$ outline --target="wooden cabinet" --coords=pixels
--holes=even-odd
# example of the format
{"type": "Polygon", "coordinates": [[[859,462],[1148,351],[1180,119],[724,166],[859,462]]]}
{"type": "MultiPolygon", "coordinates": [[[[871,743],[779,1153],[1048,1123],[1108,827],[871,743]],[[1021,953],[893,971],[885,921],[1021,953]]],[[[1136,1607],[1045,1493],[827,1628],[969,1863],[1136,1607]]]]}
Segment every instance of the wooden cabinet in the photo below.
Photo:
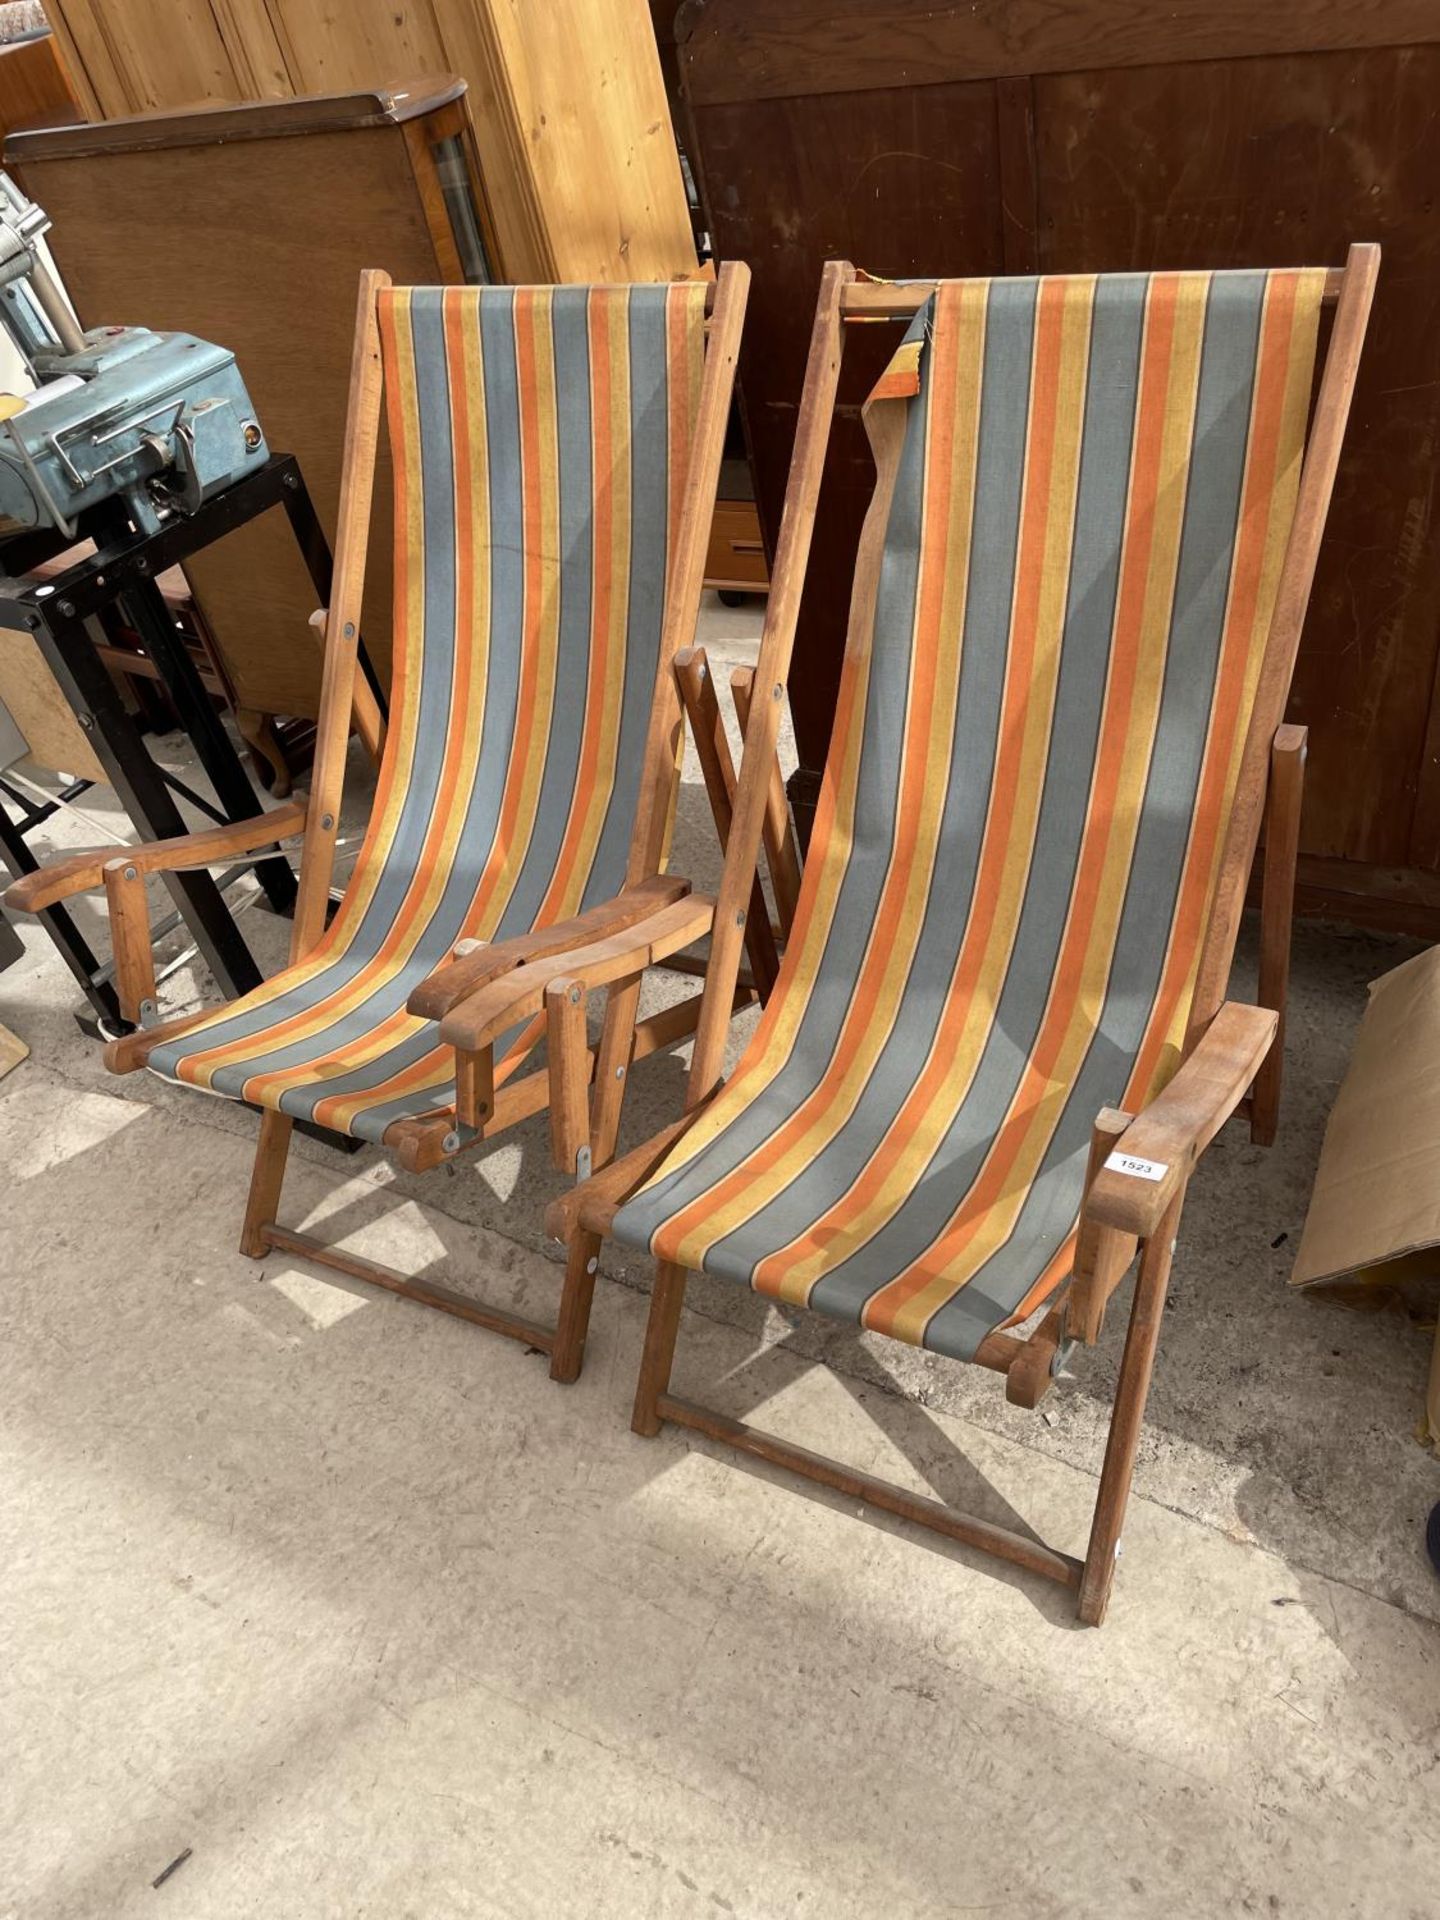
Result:
{"type": "Polygon", "coordinates": [[[455,74],[467,81],[480,163],[491,202],[502,277],[512,281],[663,279],[694,268],[693,243],[647,0],[429,0],[422,7],[375,0],[163,0],[48,0],[47,9],[86,112],[99,120],[210,104],[404,87],[408,80],[455,74]]]}
{"type": "MultiPolygon", "coordinates": [[[[1350,240],[1377,239],[1385,249],[1376,304],[1289,713],[1311,728],[1302,850],[1302,903],[1311,909],[1440,936],[1440,544],[1435,477],[1440,435],[1440,232],[1432,209],[1440,168],[1440,11],[1428,0],[1273,0],[1269,7],[1222,7],[1209,0],[992,0],[936,7],[925,0],[709,0],[674,20],[686,132],[718,257],[746,258],[755,274],[740,379],[765,539],[775,540],[820,264],[834,254],[886,276],[1340,262],[1350,240]]],[[[855,545],[872,475],[857,407],[887,348],[878,338],[853,342],[812,554],[791,692],[802,764],[820,765],[833,711],[855,545]]]]}
{"type": "MultiPolygon", "coordinates": [[[[421,88],[231,107],[29,133],[7,142],[5,158],[52,220],[51,247],[83,325],[142,324],[220,342],[235,352],[271,448],[296,454],[328,536],[333,540],[359,274],[381,264],[400,282],[455,283],[465,278],[465,222],[445,194],[446,165],[465,179],[468,132],[462,83],[452,80],[421,88]]],[[[283,515],[272,512],[187,561],[186,570],[250,733],[263,715],[317,716],[321,650],[307,623],[316,593],[283,515]]],[[[382,679],[388,678],[391,577],[389,466],[381,454],[365,601],[364,636],[382,679]]],[[[493,247],[479,206],[480,245],[493,247]]]]}
{"type": "Polygon", "coordinates": [[[722,499],[716,503],[705,567],[705,583],[723,593],[768,593],[769,583],[764,550],[755,505],[750,499],[722,499]]]}

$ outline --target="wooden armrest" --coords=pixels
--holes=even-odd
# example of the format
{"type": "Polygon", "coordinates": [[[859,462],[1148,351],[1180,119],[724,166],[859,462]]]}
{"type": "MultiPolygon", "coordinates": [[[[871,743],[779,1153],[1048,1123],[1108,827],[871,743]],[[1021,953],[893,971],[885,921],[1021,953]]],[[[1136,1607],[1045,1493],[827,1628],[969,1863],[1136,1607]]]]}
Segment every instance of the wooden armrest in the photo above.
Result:
{"type": "Polygon", "coordinates": [[[578,1228],[605,1236],[616,1213],[652,1174],[709,1103],[713,1094],[647,1141],[606,1166],[603,1170],[558,1196],[547,1208],[544,1217],[547,1234],[554,1239],[567,1242],[578,1228]]]}
{"type": "Polygon", "coordinates": [[[1085,1218],[1143,1239],[1154,1233],[1176,1192],[1185,1184],[1202,1152],[1239,1104],[1276,1036],[1277,1016],[1273,1010],[1227,1002],[1219,1009],[1207,1030],[1166,1087],[1132,1122],[1096,1174],[1082,1209],[1085,1218]],[[1129,1171],[1116,1164],[1123,1160],[1131,1163],[1129,1171]]]}
{"type": "Polygon", "coordinates": [[[689,881],[677,876],[654,876],[562,923],[487,945],[440,965],[411,991],[406,1011],[418,1017],[439,1021],[494,980],[532,961],[620,933],[664,905],[688,895],[689,881]]]}
{"type": "MultiPolygon", "coordinates": [[[[548,952],[487,983],[451,1011],[440,1024],[440,1039],[460,1051],[475,1052],[489,1045],[519,1021],[544,1010],[549,986],[562,981],[583,991],[635,974],[711,931],[715,901],[709,896],[688,894],[607,938],[561,952],[548,952]]],[[[487,950],[467,958],[483,959],[487,950]]]]}
{"type": "Polygon", "coordinates": [[[13,910],[36,913],[78,893],[103,887],[107,866],[133,868],[138,875],[206,867],[238,854],[257,852],[282,839],[304,834],[308,802],[299,794],[283,804],[252,819],[142,845],[104,847],[63,857],[12,883],[0,897],[0,903],[13,910]]]}

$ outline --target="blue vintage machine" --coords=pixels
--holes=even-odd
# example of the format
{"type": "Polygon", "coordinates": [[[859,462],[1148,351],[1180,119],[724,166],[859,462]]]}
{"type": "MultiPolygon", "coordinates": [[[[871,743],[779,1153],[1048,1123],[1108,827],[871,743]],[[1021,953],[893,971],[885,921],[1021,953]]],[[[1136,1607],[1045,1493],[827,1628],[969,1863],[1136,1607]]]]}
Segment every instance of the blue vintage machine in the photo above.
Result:
{"type": "Polygon", "coordinates": [[[37,245],[50,224],[46,215],[0,172],[0,321],[35,378],[34,392],[0,396],[0,524],[0,532],[49,526],[74,537],[84,511],[116,496],[123,501],[137,534],[153,534],[170,515],[192,513],[206,500],[267,460],[268,449],[232,352],[187,335],[112,324],[81,332],[37,245]]]}

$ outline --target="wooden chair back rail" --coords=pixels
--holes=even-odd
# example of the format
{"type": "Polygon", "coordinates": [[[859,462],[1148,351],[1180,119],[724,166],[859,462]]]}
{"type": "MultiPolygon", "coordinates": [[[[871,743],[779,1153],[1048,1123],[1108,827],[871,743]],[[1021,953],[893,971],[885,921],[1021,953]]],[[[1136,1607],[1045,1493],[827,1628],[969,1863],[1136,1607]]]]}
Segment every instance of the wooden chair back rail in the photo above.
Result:
{"type": "MultiPolygon", "coordinates": [[[[695,745],[722,853],[728,850],[732,830],[736,774],[705,649],[697,646],[681,649],[673,660],[675,680],[695,745]]],[[[754,872],[745,913],[745,941],[752,972],[763,999],[768,999],[780,970],[777,944],[758,870],[754,872]]]]}
{"type": "Polygon", "coordinates": [[[678,781],[681,718],[671,664],[678,649],[692,639],[716,497],[750,276],[748,266],[730,261],[721,267],[713,292],[706,289],[715,319],[708,333],[700,401],[686,489],[667,582],[665,614],[645,754],[650,787],[641,795],[627,876],[631,884],[659,870],[678,781]]]}
{"type": "Polygon", "coordinates": [[[291,943],[291,963],[304,959],[323,931],[332,879],[358,665],[358,643],[380,422],[382,368],[376,302],[391,278],[380,269],[368,269],[361,275],[351,367],[331,601],[325,612],[325,656],[316,733],[310,808],[291,943]]]}
{"type": "MultiPolygon", "coordinates": [[[[924,281],[898,283],[856,280],[847,287],[842,299],[842,315],[847,324],[889,320],[911,319],[932,294],[938,282],[924,281]]],[[[1327,269],[1323,297],[1326,304],[1335,304],[1343,290],[1347,268],[1327,269]]]]}
{"type": "MultiPolygon", "coordinates": [[[[781,940],[788,940],[794,920],[800,889],[800,862],[778,754],[771,758],[767,784],[764,830],[764,844],[774,892],[781,940]]],[[[741,667],[732,670],[730,686],[742,741],[748,736],[754,695],[755,668],[741,667]]]]}
{"type": "Polygon", "coordinates": [[[778,743],[781,699],[773,692],[787,681],[843,350],[842,291],[854,281],[855,269],[847,262],[830,261],[825,264],[809,351],[784,508],[756,672],[757,697],[745,743],[732,814],[731,838],[718,897],[704,997],[687,1089],[687,1107],[704,1098],[718,1083],[743,947],[743,930],[768,799],[770,771],[778,743]]]}
{"type": "Polygon", "coordinates": [[[1350,246],[1345,268],[1326,277],[1337,285],[1334,320],[1302,467],[1293,522],[1282,565],[1273,615],[1254,701],[1209,924],[1202,949],[1190,1019],[1189,1043],[1208,1025],[1224,999],[1245,892],[1259,836],[1272,745],[1284,716],[1378,273],[1379,247],[1369,243],[1350,246]]]}

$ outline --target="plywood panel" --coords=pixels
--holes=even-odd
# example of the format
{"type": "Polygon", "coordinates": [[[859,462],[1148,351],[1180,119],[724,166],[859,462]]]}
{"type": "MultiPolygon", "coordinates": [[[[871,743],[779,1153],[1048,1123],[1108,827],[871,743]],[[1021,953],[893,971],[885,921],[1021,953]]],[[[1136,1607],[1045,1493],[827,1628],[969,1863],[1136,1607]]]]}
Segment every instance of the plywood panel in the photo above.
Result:
{"type": "Polygon", "coordinates": [[[59,124],[83,118],[81,107],[61,60],[53,33],[33,40],[0,46],[0,140],[15,130],[36,126],[59,124]]]}
{"type": "Polygon", "coordinates": [[[24,739],[29,756],[40,768],[102,783],[108,778],[58,683],[54,679],[33,636],[25,631],[0,630],[0,700],[24,739]]]}
{"type": "Polygon", "coordinates": [[[1035,81],[1042,262],[1053,270],[1338,262],[1350,240],[1378,239],[1385,256],[1289,711],[1312,730],[1303,840],[1307,854],[1399,867],[1408,865],[1427,721],[1436,676],[1440,565],[1434,479],[1440,446],[1440,229],[1422,214],[1440,177],[1440,46],[1043,77],[1035,81]]]}
{"type": "Polygon", "coordinates": [[[694,247],[656,42],[645,0],[550,0],[542,7],[525,0],[487,0],[493,29],[528,152],[558,278],[567,280],[660,279],[694,268],[694,247]]]}
{"type": "Polygon", "coordinates": [[[104,118],[165,108],[241,99],[241,83],[211,6],[199,0],[172,0],[164,9],[162,26],[153,0],[66,0],[46,10],[68,28],[76,60],[88,79],[104,118]]]}
{"type": "MultiPolygon", "coordinates": [[[[340,93],[450,72],[437,9],[427,4],[397,4],[395,0],[346,0],[343,7],[306,0],[268,0],[268,14],[287,65],[292,90],[299,94],[340,93]]],[[[239,0],[230,0],[236,15],[247,12],[239,0]]]]}

